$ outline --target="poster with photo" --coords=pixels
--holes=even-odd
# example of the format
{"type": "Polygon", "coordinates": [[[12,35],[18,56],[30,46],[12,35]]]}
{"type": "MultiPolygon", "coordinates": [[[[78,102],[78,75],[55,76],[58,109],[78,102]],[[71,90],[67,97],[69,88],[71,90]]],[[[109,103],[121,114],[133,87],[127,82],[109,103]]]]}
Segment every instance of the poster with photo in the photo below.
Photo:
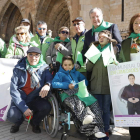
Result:
{"type": "Polygon", "coordinates": [[[11,101],[10,90],[10,86],[11,78],[13,74],[13,69],[15,65],[16,65],[18,60],[16,59],[10,59],[0,58],[0,80],[1,78],[0,83],[0,121],[5,121],[7,117],[7,112],[9,108],[11,101]]]}
{"type": "Polygon", "coordinates": [[[108,65],[107,70],[108,68],[108,73],[110,88],[112,102],[113,108],[114,120],[115,126],[120,127],[134,127],[132,126],[139,127],[140,125],[140,61],[129,61],[131,62],[119,63],[117,66],[113,64],[108,65]]]}

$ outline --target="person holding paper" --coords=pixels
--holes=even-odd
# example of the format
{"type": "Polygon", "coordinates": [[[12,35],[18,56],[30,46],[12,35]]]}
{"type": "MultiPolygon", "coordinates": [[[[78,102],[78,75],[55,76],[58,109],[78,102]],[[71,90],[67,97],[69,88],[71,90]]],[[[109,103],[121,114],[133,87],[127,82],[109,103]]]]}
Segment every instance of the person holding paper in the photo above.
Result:
{"type": "MultiPolygon", "coordinates": [[[[140,13],[136,14],[131,18],[129,25],[129,34],[130,36],[126,39],[122,41],[122,48],[120,52],[119,58],[119,62],[123,62],[134,61],[140,60],[140,50],[139,52],[140,48],[140,13]]],[[[138,135],[140,131],[140,127],[130,127],[129,130],[131,136],[131,140],[138,140],[140,139],[140,135],[138,135]]]]}
{"type": "MultiPolygon", "coordinates": [[[[86,68],[81,65],[81,64],[77,58],[79,56],[83,49],[85,37],[85,33],[88,31],[85,29],[85,23],[82,17],[78,17],[76,18],[72,21],[73,25],[73,28],[76,34],[72,39],[71,41],[72,53],[73,56],[72,57],[74,61],[75,65],[75,68],[80,72],[85,75],[86,75],[86,68]]],[[[83,59],[82,57],[80,61],[83,61],[83,59]]]]}
{"type": "Polygon", "coordinates": [[[11,79],[10,92],[12,99],[11,101],[11,105],[7,115],[7,119],[14,124],[11,128],[10,131],[11,133],[15,133],[20,130],[19,129],[20,125],[22,124],[24,120],[24,116],[29,116],[33,115],[33,117],[30,123],[32,127],[32,131],[35,133],[41,133],[41,129],[40,129],[39,125],[43,118],[50,112],[51,108],[51,104],[45,99],[43,98],[47,96],[50,89],[51,84],[52,80],[52,76],[49,71],[49,67],[48,66],[43,59],[43,55],[41,53],[40,49],[36,47],[30,47],[27,52],[27,57],[25,57],[19,60],[13,71],[13,75],[11,79]],[[33,109],[33,114],[32,112],[33,109]]]}
{"type": "Polygon", "coordinates": [[[90,82],[90,91],[93,96],[98,100],[99,104],[100,107],[103,113],[102,117],[104,122],[104,127],[107,137],[103,138],[103,140],[107,140],[109,139],[109,135],[108,130],[109,132],[110,114],[110,110],[111,100],[109,84],[108,77],[107,68],[106,66],[111,63],[115,62],[117,65],[116,57],[115,59],[114,51],[112,45],[112,43],[116,44],[117,42],[116,40],[112,39],[112,37],[111,32],[107,30],[104,30],[100,32],[98,36],[99,40],[99,42],[95,42],[96,46],[93,44],[92,43],[89,49],[85,55],[88,59],[87,66],[86,64],[87,72],[88,72],[92,73],[89,76],[91,77],[90,82]]]}
{"type": "Polygon", "coordinates": [[[61,64],[62,59],[63,56],[70,55],[72,55],[71,43],[69,37],[69,31],[68,27],[66,27],[64,26],[60,28],[58,32],[58,36],[56,37],[55,38],[48,49],[46,53],[46,61],[50,66],[53,70],[53,63],[56,63],[54,62],[59,61],[61,64]],[[58,57],[60,57],[61,60],[60,61],[58,57]],[[62,55],[62,56],[61,58],[61,53],[62,55]]]}
{"type": "Polygon", "coordinates": [[[130,115],[135,115],[135,113],[140,114],[140,85],[136,84],[135,83],[135,76],[133,74],[129,74],[128,77],[128,79],[130,83],[129,85],[125,87],[121,95],[121,99],[122,98],[127,101],[128,113],[130,115]]]}
{"type": "MultiPolygon", "coordinates": [[[[58,88],[63,89],[63,90],[60,95],[62,102],[63,102],[73,111],[76,116],[78,120],[80,120],[82,124],[81,128],[81,132],[84,129],[87,136],[93,137],[95,137],[91,135],[95,134],[96,137],[101,138],[107,136],[103,133],[104,131],[103,127],[104,129],[103,122],[101,116],[101,112],[99,108],[97,100],[90,94],[88,92],[86,86],[88,83],[88,82],[84,75],[83,75],[75,69],[73,59],[69,56],[64,56],[62,61],[62,65],[59,70],[56,74],[52,82],[52,87],[54,88],[58,88]],[[93,126],[90,132],[88,131],[87,133],[86,130],[82,127],[87,124],[89,124],[93,125],[93,126]],[[78,88],[79,85],[79,90],[78,88]]],[[[87,126],[86,128],[88,129],[89,127],[87,126]]]]}
{"type": "Polygon", "coordinates": [[[101,9],[96,7],[92,9],[91,9],[89,13],[89,16],[91,20],[92,26],[92,27],[85,35],[84,45],[82,53],[84,62],[86,58],[85,56],[84,56],[87,51],[88,50],[91,43],[97,41],[98,41],[98,35],[100,31],[107,30],[111,32],[112,36],[112,38],[116,40],[118,43],[115,45],[117,46],[116,50],[119,51],[121,47],[121,45],[122,39],[118,28],[116,24],[104,21],[103,18],[103,14],[101,9]]]}

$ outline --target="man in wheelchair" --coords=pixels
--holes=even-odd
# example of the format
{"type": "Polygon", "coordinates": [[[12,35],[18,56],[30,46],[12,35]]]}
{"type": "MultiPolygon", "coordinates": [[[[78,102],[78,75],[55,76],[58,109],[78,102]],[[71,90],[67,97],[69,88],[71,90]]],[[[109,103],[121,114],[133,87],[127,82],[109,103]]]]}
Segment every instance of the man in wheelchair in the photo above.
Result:
{"type": "Polygon", "coordinates": [[[63,89],[63,91],[60,95],[62,102],[63,102],[73,111],[77,118],[81,123],[82,124],[80,129],[81,133],[84,133],[92,139],[92,136],[93,138],[95,134],[95,137],[100,138],[107,136],[106,135],[104,132],[104,128],[103,121],[101,116],[101,112],[96,99],[91,95],[89,97],[84,98],[80,98],[77,93],[82,92],[80,89],[82,89],[80,86],[78,90],[78,86],[77,83],[83,80],[85,80],[87,86],[88,82],[83,74],[75,70],[73,59],[69,56],[64,56],[62,61],[62,65],[59,70],[56,74],[52,82],[52,87],[55,88],[63,89]],[[90,101],[88,102],[87,103],[87,98],[90,101]],[[91,101],[92,98],[92,103],[91,101]]]}
{"type": "Polygon", "coordinates": [[[11,103],[11,105],[7,115],[8,120],[15,124],[10,129],[10,133],[15,133],[20,130],[19,129],[20,126],[24,120],[26,116],[30,116],[33,115],[33,117],[30,122],[30,123],[32,127],[32,131],[35,133],[41,133],[41,129],[40,129],[39,125],[42,119],[50,112],[51,108],[51,106],[47,99],[43,98],[47,96],[50,89],[51,84],[52,80],[52,76],[50,72],[49,73],[49,68],[48,66],[43,59],[40,49],[36,47],[32,47],[28,49],[27,53],[27,57],[25,57],[19,60],[13,71],[13,75],[11,79],[10,92],[12,98],[11,103]]]}

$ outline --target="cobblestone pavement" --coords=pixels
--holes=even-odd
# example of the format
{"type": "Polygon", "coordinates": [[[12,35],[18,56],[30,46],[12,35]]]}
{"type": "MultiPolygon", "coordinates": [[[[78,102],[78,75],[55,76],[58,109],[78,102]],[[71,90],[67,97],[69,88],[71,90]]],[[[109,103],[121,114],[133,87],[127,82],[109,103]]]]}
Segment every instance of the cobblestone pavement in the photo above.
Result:
{"type": "MultiPolygon", "coordinates": [[[[19,132],[15,133],[16,134],[11,134],[9,131],[11,127],[12,124],[10,122],[6,121],[7,122],[0,122],[0,140],[60,140],[61,136],[62,133],[59,132],[56,137],[57,138],[52,138],[46,134],[45,130],[42,129],[42,133],[38,134],[33,133],[31,129],[31,127],[30,125],[27,132],[25,132],[27,124],[26,120],[21,126],[19,132]]],[[[113,130],[113,134],[111,135],[110,140],[130,140],[128,132],[128,129],[126,128],[114,128],[113,130]]],[[[79,138],[75,138],[75,137],[70,136],[66,139],[69,140],[80,140],[79,138]]],[[[74,129],[75,134],[74,135],[78,134],[77,133],[74,129]]]]}

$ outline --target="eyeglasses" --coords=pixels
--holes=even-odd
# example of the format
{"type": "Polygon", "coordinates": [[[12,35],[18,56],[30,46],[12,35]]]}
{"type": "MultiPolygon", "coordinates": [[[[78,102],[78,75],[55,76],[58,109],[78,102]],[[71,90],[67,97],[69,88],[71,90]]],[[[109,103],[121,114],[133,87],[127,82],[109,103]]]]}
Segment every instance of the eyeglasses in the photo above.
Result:
{"type": "Polygon", "coordinates": [[[26,33],[16,33],[16,35],[24,35],[26,33]]]}
{"type": "Polygon", "coordinates": [[[74,23],[73,26],[80,25],[82,23],[80,22],[76,23],[74,23]]]}
{"type": "Polygon", "coordinates": [[[46,28],[38,28],[38,30],[46,30],[46,28]]]}
{"type": "Polygon", "coordinates": [[[69,32],[65,31],[61,31],[62,34],[69,34],[69,32]]]}
{"type": "Polygon", "coordinates": [[[39,54],[34,54],[36,55],[30,54],[28,54],[30,58],[34,57],[34,55],[36,59],[37,58],[41,55],[39,54]]]}

